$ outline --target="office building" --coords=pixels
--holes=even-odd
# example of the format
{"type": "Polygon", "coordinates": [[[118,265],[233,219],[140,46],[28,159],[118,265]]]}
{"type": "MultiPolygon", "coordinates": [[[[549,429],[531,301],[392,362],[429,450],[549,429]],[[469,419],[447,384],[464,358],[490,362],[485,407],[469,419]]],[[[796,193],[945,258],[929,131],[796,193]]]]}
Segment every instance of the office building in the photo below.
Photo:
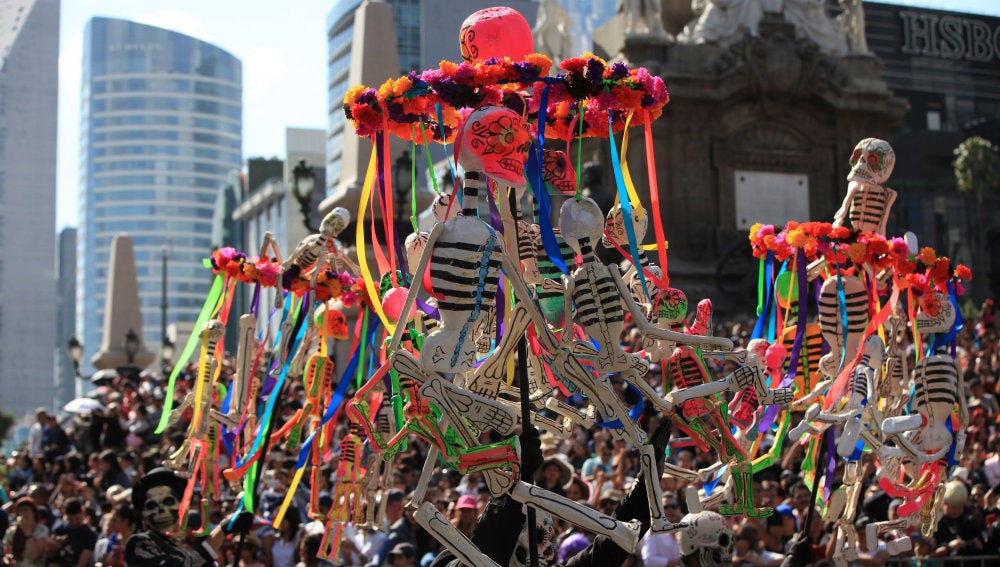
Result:
{"type": "MultiPolygon", "coordinates": [[[[86,349],[85,364],[100,345],[111,238],[126,232],[133,240],[144,341],[154,351],[162,340],[161,302],[166,299],[168,323],[193,323],[210,287],[211,277],[201,262],[211,251],[214,207],[219,189],[242,163],[242,64],[237,58],[217,46],[168,30],[128,21],[99,17],[88,21],[84,42],[80,149],[81,163],[77,322],[79,335],[86,349]],[[166,293],[162,288],[164,246],[169,256],[166,293]]],[[[118,344],[118,338],[110,337],[110,344],[118,344]]]]}
{"type": "MultiPolygon", "coordinates": [[[[328,45],[328,117],[326,152],[326,185],[327,199],[321,204],[324,212],[340,205],[356,212],[372,144],[359,138],[346,120],[342,106],[344,96],[351,85],[362,84],[376,87],[386,80],[413,71],[436,68],[441,60],[460,61],[458,31],[466,17],[476,11],[497,5],[493,0],[469,0],[459,5],[445,0],[390,0],[386,2],[374,2],[358,0],[340,0],[327,15],[328,45]],[[395,36],[395,43],[384,40],[395,36]]],[[[521,12],[530,26],[534,25],[538,4],[532,0],[512,0],[503,4],[521,12]]],[[[414,159],[418,165],[418,206],[429,204],[429,195],[424,191],[423,176],[426,160],[422,147],[418,147],[414,159]]],[[[398,142],[393,144],[391,155],[393,162],[410,146],[398,142]]],[[[436,161],[445,158],[444,150],[436,144],[431,144],[432,159],[436,161]]]]}
{"type": "Polygon", "coordinates": [[[56,356],[64,356],[66,337],[56,337],[56,171],[58,70],[60,5],[58,0],[11,0],[0,4],[0,169],[0,410],[12,413],[20,420],[40,406],[52,408],[56,356]]]}

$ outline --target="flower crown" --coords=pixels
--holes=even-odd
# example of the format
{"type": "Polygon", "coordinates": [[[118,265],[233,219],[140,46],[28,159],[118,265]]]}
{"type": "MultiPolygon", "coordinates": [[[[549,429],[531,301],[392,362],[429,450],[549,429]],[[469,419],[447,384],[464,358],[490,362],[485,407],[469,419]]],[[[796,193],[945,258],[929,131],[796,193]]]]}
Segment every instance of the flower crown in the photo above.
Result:
{"type": "Polygon", "coordinates": [[[522,114],[529,113],[537,120],[543,113],[541,101],[545,101],[546,136],[567,139],[577,137],[609,136],[609,115],[615,132],[622,130],[631,115],[633,125],[645,124],[658,118],[669,98],[663,79],[651,75],[645,68],[630,69],[625,63],[608,64],[603,59],[588,53],[580,57],[563,60],[558,67],[566,73],[551,77],[547,77],[553,62],[542,54],[530,54],[522,61],[492,58],[480,63],[442,61],[437,68],[388,80],[377,89],[360,85],[353,87],[346,93],[343,106],[346,117],[353,122],[357,135],[368,137],[378,132],[387,131],[401,138],[423,144],[433,140],[448,143],[452,142],[461,121],[472,110],[484,105],[504,105],[522,114]]]}
{"type": "Polygon", "coordinates": [[[824,258],[830,264],[843,265],[849,262],[859,266],[866,265],[872,267],[876,272],[891,269],[897,276],[897,282],[901,289],[911,288],[920,295],[930,293],[934,288],[946,293],[946,284],[951,278],[972,279],[971,270],[963,264],[953,265],[948,257],[940,256],[930,247],[921,248],[918,254],[911,254],[905,239],[897,237],[889,238],[872,232],[856,233],[845,227],[834,227],[831,223],[819,222],[799,223],[790,220],[783,230],[777,230],[774,225],[756,224],[751,227],[749,235],[754,257],[761,258],[771,251],[778,261],[784,261],[796,253],[799,249],[803,250],[808,261],[824,258]]]}
{"type": "Polygon", "coordinates": [[[232,247],[223,247],[212,252],[209,262],[214,273],[236,278],[238,281],[249,284],[258,284],[265,288],[279,287],[285,291],[301,296],[310,291],[314,292],[316,300],[322,301],[339,298],[345,305],[353,305],[358,298],[357,281],[347,272],[338,273],[332,270],[323,270],[316,275],[314,284],[311,273],[308,277],[296,270],[281,272],[281,264],[268,258],[250,257],[232,247]]]}

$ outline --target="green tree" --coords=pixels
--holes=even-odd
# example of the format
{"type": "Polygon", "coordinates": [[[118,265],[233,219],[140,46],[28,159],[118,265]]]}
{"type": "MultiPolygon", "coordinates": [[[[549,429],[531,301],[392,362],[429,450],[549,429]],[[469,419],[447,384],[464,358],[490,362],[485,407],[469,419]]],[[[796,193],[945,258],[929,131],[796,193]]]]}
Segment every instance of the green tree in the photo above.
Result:
{"type": "Polygon", "coordinates": [[[975,193],[977,208],[977,241],[975,266],[982,276],[974,280],[974,286],[980,290],[985,290],[984,285],[989,268],[986,244],[986,230],[984,214],[984,196],[987,192],[995,193],[1000,185],[1000,150],[989,141],[977,136],[964,140],[954,151],[955,159],[953,163],[958,191],[975,193]]]}

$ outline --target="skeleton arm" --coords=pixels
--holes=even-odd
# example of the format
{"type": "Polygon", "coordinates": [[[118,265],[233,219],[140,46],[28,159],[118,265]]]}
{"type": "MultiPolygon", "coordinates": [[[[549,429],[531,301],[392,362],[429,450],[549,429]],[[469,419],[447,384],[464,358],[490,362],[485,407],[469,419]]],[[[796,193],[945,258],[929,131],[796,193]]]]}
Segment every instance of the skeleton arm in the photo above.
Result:
{"type": "Polygon", "coordinates": [[[885,236],[888,217],[888,212],[891,211],[892,206],[897,197],[897,192],[884,186],[883,188],[887,193],[886,197],[885,214],[883,214],[879,225],[879,229],[878,233],[885,236]]]}
{"type": "Polygon", "coordinates": [[[720,337],[709,337],[686,334],[659,328],[649,323],[641,309],[632,297],[619,272],[617,266],[612,265],[608,267],[622,298],[625,302],[628,309],[643,334],[652,338],[669,341],[679,344],[687,345],[707,351],[732,351],[733,343],[728,339],[720,337]]]}
{"type": "MultiPolygon", "coordinates": [[[[413,272],[414,276],[414,282],[419,282],[428,266],[432,253],[433,248],[444,229],[443,223],[436,223],[432,229],[418,263],[413,272]]],[[[387,348],[387,352],[392,352],[397,349],[402,339],[406,325],[401,319],[395,327],[391,340],[387,348]]],[[[419,285],[411,285],[409,289],[402,309],[399,313],[409,313],[414,307],[417,296],[419,285]]]]}
{"type": "Polygon", "coordinates": [[[835,214],[834,217],[833,227],[837,227],[844,226],[845,222],[849,217],[849,213],[855,194],[859,189],[859,185],[855,183],[850,183],[848,187],[848,192],[844,199],[840,208],[835,214]]]}

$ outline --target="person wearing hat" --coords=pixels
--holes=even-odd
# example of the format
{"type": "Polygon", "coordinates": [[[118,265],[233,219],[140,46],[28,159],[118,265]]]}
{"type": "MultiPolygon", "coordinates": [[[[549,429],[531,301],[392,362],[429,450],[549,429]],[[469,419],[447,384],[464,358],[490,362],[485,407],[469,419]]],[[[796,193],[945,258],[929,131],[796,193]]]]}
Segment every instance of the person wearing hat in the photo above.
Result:
{"type": "Polygon", "coordinates": [[[468,494],[459,497],[452,513],[451,521],[452,525],[467,537],[471,537],[475,527],[478,514],[478,506],[476,497],[468,494]]]}
{"type": "Polygon", "coordinates": [[[943,512],[934,536],[937,546],[934,555],[938,557],[979,555],[983,552],[984,544],[980,531],[972,520],[971,516],[965,509],[969,493],[965,484],[959,480],[951,480],[945,484],[945,489],[943,499],[943,512]]]}
{"type": "Polygon", "coordinates": [[[195,540],[186,540],[177,532],[180,505],[187,481],[168,469],[160,467],[152,470],[133,485],[131,496],[134,510],[141,518],[144,531],[135,534],[126,542],[125,561],[127,567],[206,567],[219,560],[219,549],[227,533],[248,534],[254,516],[248,512],[242,512],[234,518],[224,518],[208,537],[195,540]]]}
{"type": "Polygon", "coordinates": [[[542,488],[560,496],[565,496],[566,494],[563,487],[571,480],[573,474],[573,470],[562,454],[555,454],[544,459],[541,467],[535,477],[536,484],[542,488]]]}
{"type": "Polygon", "coordinates": [[[15,523],[8,528],[3,538],[4,550],[4,564],[19,567],[41,567],[45,565],[45,558],[46,544],[49,534],[48,528],[38,521],[38,512],[34,501],[28,497],[22,497],[14,503],[13,511],[16,516],[15,523]]]}
{"type": "Polygon", "coordinates": [[[405,542],[400,542],[393,547],[388,554],[385,565],[388,567],[412,567],[416,565],[416,549],[411,543],[405,542]]]}

